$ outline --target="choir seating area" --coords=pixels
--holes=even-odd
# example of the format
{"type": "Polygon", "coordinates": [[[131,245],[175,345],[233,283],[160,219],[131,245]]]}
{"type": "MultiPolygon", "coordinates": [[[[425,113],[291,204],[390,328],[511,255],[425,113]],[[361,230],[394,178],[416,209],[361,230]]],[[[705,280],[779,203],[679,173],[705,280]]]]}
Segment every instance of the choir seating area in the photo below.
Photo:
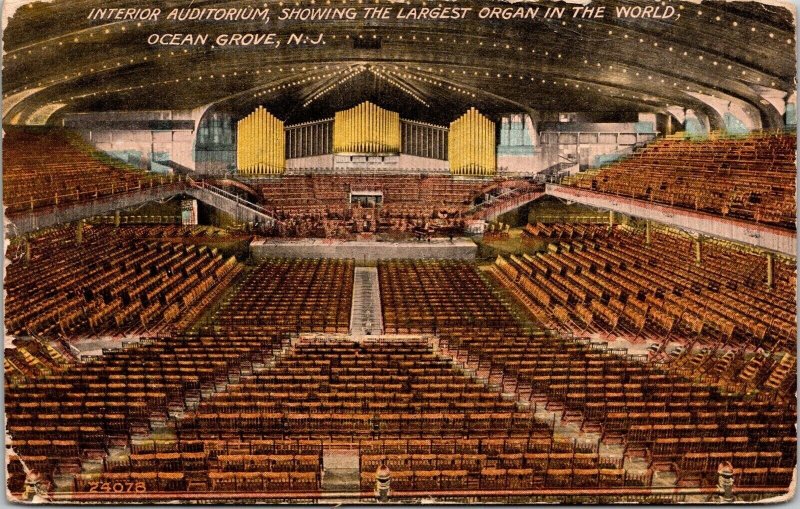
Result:
{"type": "Polygon", "coordinates": [[[795,196],[795,169],[796,133],[757,133],[745,138],[723,138],[698,141],[679,139],[666,139],[652,143],[643,150],[622,161],[589,173],[572,177],[564,183],[586,189],[751,221],[794,230],[796,213],[795,196]]]}
{"type": "MultiPolygon", "coordinates": [[[[203,302],[219,288],[226,286],[241,270],[241,265],[232,257],[225,257],[212,248],[190,244],[178,244],[147,237],[148,227],[116,229],[112,227],[87,225],[56,228],[15,246],[15,261],[8,266],[5,283],[6,330],[13,336],[42,335],[50,337],[83,335],[87,336],[154,333],[194,314],[203,302]]],[[[175,233],[181,227],[168,227],[175,233]]]]}
{"type": "Polygon", "coordinates": [[[438,209],[450,213],[456,213],[472,203],[473,199],[484,189],[493,187],[492,183],[487,184],[486,180],[457,180],[450,177],[417,175],[413,176],[387,176],[373,177],[352,175],[342,176],[312,175],[314,176],[287,176],[277,179],[271,179],[258,186],[266,205],[274,208],[275,212],[303,212],[318,208],[321,212],[329,209],[342,211],[349,205],[349,192],[374,191],[383,193],[384,206],[390,210],[389,215],[402,215],[404,210],[423,210],[430,215],[438,209]]]}
{"type": "Polygon", "coordinates": [[[173,184],[178,181],[168,177],[153,176],[127,166],[120,162],[112,165],[99,159],[93,151],[75,135],[63,130],[53,129],[37,129],[5,128],[3,143],[3,199],[7,214],[11,215],[53,207],[86,202],[113,195],[130,192],[149,187],[173,184]]]}
{"type": "Polygon", "coordinates": [[[525,181],[499,178],[488,182],[484,179],[464,180],[449,177],[420,175],[406,176],[351,176],[310,175],[306,176],[291,176],[252,182],[260,191],[264,206],[280,221],[269,233],[276,236],[341,238],[354,233],[410,232],[415,228],[443,228],[463,227],[463,220],[472,210],[475,202],[487,194],[495,194],[524,185],[525,181]],[[350,204],[350,193],[359,191],[382,192],[382,203],[378,207],[350,204]]]}

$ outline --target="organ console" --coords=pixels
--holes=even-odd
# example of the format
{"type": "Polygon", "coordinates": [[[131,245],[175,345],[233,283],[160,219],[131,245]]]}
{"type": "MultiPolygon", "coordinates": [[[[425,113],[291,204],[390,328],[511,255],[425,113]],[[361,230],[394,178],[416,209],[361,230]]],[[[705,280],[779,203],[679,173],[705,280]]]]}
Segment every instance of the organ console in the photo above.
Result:
{"type": "Polygon", "coordinates": [[[285,171],[285,142],[284,123],[267,111],[260,105],[254,112],[239,121],[237,125],[237,162],[240,173],[249,174],[279,174],[285,171]]]}

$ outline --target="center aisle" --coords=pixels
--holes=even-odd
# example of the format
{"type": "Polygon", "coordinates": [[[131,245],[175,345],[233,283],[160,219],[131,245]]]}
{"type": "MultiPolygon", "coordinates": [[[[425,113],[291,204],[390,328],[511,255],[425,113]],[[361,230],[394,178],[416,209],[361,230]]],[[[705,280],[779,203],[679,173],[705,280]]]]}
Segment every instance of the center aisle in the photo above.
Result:
{"type": "Polygon", "coordinates": [[[377,267],[356,267],[354,273],[353,296],[351,312],[350,334],[357,337],[368,335],[381,335],[383,331],[383,325],[379,284],[377,267]]]}

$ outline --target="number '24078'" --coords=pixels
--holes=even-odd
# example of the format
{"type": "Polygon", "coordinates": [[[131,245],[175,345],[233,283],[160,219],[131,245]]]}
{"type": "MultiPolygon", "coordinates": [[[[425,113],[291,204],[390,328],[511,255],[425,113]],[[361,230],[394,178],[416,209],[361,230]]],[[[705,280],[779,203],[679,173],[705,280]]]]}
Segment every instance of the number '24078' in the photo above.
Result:
{"type": "Polygon", "coordinates": [[[147,491],[146,483],[142,482],[101,482],[90,482],[88,492],[103,493],[122,493],[129,492],[142,493],[147,491]]]}

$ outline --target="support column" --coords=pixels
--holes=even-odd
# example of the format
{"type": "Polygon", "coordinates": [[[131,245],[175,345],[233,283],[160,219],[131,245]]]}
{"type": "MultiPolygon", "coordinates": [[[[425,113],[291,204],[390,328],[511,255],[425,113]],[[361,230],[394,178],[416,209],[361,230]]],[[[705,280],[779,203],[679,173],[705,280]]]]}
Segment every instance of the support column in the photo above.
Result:
{"type": "Polygon", "coordinates": [[[767,279],[766,284],[769,289],[772,289],[774,281],[774,261],[772,253],[766,253],[767,273],[767,279]]]}
{"type": "Polygon", "coordinates": [[[613,210],[609,210],[609,226],[613,226],[614,224],[614,212],[613,210]]]}
{"type": "Polygon", "coordinates": [[[24,264],[27,265],[30,263],[31,259],[31,250],[30,241],[26,239],[24,241],[25,245],[24,250],[25,248],[24,255],[24,264]]]}
{"type": "Polygon", "coordinates": [[[645,244],[650,246],[651,242],[651,221],[647,219],[646,223],[646,227],[645,244]]]}
{"type": "Polygon", "coordinates": [[[120,212],[119,210],[115,210],[114,215],[114,225],[115,227],[119,227],[120,225],[120,212]]]}

